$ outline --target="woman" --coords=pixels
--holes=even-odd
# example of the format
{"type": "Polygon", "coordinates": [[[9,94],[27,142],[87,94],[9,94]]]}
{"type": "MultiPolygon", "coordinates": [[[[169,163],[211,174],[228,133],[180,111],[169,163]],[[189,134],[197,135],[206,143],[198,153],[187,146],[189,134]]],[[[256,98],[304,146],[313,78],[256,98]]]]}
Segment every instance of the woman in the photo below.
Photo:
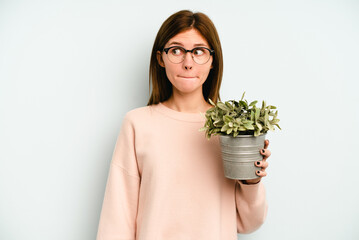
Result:
{"type": "Polygon", "coordinates": [[[97,240],[190,240],[237,240],[237,233],[247,233],[255,230],[262,224],[266,216],[267,206],[264,187],[260,180],[266,175],[267,159],[270,153],[267,140],[263,151],[263,160],[255,164],[262,167],[257,179],[243,181],[228,179],[224,176],[218,136],[207,140],[202,132],[197,131],[204,125],[205,119],[201,114],[212,106],[207,102],[209,97],[215,102],[220,99],[219,94],[223,68],[221,46],[217,32],[212,22],[205,14],[188,11],[180,11],[169,17],[162,25],[155,40],[151,56],[150,75],[153,90],[147,106],[129,111],[124,117],[121,130],[117,140],[109,173],[97,236],[97,240]]]}

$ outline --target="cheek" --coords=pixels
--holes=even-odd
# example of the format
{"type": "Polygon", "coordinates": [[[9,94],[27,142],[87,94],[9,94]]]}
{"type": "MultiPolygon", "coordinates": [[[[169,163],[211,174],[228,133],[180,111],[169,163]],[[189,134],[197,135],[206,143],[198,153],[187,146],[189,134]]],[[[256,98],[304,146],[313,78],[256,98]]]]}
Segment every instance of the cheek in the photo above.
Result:
{"type": "Polygon", "coordinates": [[[209,73],[211,70],[211,64],[207,65],[209,66],[203,67],[203,69],[201,69],[201,70],[203,77],[207,78],[209,74],[209,73]]]}
{"type": "Polygon", "coordinates": [[[173,78],[171,77],[177,74],[175,73],[179,71],[177,69],[176,66],[169,64],[167,64],[165,68],[166,74],[169,79],[173,78]]]}

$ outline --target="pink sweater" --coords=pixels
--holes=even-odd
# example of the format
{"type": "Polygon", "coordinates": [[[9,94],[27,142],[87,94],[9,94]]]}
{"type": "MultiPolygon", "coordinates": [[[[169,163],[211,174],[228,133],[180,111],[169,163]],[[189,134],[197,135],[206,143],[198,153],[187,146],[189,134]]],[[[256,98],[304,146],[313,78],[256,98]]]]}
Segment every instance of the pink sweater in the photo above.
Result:
{"type": "Polygon", "coordinates": [[[234,180],[228,179],[224,176],[220,148],[219,137],[215,136],[207,140],[204,133],[198,131],[204,125],[205,119],[200,113],[184,113],[173,110],[160,103],[153,105],[134,109],[128,112],[124,118],[114,151],[108,177],[98,229],[97,240],[237,240],[237,233],[249,233],[260,227],[266,217],[267,205],[264,186],[262,182],[252,185],[246,185],[234,180]]]}

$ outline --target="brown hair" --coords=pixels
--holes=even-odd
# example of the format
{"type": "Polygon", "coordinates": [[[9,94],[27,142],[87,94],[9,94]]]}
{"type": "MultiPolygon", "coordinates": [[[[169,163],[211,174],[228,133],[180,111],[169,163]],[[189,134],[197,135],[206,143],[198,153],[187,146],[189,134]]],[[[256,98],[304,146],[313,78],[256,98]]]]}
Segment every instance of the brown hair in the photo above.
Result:
{"type": "Polygon", "coordinates": [[[172,84],[168,79],[164,68],[159,65],[156,55],[158,51],[162,51],[166,43],[173,37],[179,33],[194,28],[200,32],[207,41],[211,49],[215,51],[212,64],[213,68],[211,69],[207,78],[203,85],[203,95],[205,100],[209,102],[208,97],[215,103],[220,100],[219,91],[222,79],[223,71],[223,60],[221,44],[217,31],[213,23],[208,16],[200,12],[193,13],[192,11],[187,10],[183,10],[173,14],[168,18],[167,18],[160,28],[157,34],[153,47],[151,55],[149,73],[149,83],[150,87],[152,82],[152,93],[148,102],[147,105],[157,104],[166,100],[172,95],[172,84]]]}

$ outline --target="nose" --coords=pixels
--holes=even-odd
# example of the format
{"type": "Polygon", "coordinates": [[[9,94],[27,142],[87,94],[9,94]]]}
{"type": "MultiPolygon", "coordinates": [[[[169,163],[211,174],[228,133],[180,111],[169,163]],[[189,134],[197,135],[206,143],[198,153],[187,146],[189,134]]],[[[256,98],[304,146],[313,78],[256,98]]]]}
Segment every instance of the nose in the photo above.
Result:
{"type": "Polygon", "coordinates": [[[192,69],[193,65],[193,60],[191,52],[187,52],[185,55],[183,63],[184,68],[187,70],[188,70],[192,69]]]}

